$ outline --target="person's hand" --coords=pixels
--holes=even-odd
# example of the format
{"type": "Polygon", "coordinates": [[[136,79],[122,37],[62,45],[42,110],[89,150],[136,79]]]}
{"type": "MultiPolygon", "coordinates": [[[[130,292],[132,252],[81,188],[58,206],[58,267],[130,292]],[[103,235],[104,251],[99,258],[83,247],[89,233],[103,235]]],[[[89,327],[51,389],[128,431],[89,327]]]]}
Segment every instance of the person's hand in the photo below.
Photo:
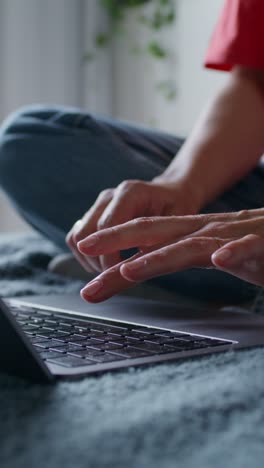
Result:
{"type": "Polygon", "coordinates": [[[197,197],[193,190],[193,187],[189,187],[186,182],[180,181],[172,186],[171,184],[152,181],[153,182],[146,182],[138,180],[128,180],[123,182],[116,189],[108,189],[101,192],[93,205],[81,220],[77,221],[66,237],[66,241],[68,245],[77,259],[86,270],[94,273],[102,271],[120,262],[121,260],[120,252],[121,248],[117,244],[111,252],[93,257],[88,254],[84,255],[77,249],[77,243],[89,235],[103,229],[115,226],[142,216],[164,216],[197,213],[200,207],[197,204],[197,197]]]}
{"type": "Polygon", "coordinates": [[[264,286],[264,234],[261,236],[251,234],[228,243],[222,248],[215,252],[212,257],[212,262],[215,267],[249,282],[260,286],[264,286]]]}
{"type": "Polygon", "coordinates": [[[206,215],[157,217],[141,218],[114,227],[99,231],[78,243],[78,248],[81,254],[93,257],[110,254],[118,249],[136,247],[140,250],[134,257],[119,263],[105,271],[83,289],[81,293],[83,298],[91,302],[100,302],[133,285],[157,276],[167,274],[194,267],[219,268],[248,281],[258,285],[264,285],[264,209],[234,213],[214,214],[206,215]]]}

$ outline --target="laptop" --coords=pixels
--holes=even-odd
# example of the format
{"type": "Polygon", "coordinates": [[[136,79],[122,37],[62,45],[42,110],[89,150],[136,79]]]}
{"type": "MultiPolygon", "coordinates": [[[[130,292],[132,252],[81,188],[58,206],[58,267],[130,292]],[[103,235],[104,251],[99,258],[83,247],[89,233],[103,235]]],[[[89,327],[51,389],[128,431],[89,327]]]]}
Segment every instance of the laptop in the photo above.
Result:
{"type": "Polygon", "coordinates": [[[126,368],[131,366],[152,365],[159,363],[192,358],[218,352],[231,352],[238,349],[264,345],[264,317],[254,314],[247,310],[236,308],[214,310],[179,305],[170,302],[119,296],[100,304],[85,303],[77,293],[68,295],[36,296],[0,300],[0,370],[10,374],[29,379],[36,382],[52,382],[64,378],[77,378],[126,368]]]}

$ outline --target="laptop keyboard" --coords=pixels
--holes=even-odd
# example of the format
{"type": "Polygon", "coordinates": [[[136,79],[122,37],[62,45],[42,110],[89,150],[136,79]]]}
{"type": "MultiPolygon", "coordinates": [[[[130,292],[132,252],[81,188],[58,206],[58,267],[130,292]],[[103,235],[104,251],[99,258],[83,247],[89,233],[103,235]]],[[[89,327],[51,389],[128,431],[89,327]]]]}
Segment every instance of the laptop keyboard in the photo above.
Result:
{"type": "Polygon", "coordinates": [[[95,318],[75,317],[64,314],[31,307],[10,305],[9,308],[41,357],[45,361],[67,367],[77,367],[125,360],[174,353],[179,353],[212,347],[222,347],[233,343],[226,340],[221,340],[185,333],[141,326],[95,318]]]}

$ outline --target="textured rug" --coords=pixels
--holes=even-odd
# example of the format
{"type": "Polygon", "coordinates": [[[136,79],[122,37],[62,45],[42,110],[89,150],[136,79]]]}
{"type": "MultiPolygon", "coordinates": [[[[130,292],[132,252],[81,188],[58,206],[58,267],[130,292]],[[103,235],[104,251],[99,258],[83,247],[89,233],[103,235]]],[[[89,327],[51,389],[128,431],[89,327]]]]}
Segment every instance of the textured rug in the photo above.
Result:
{"type": "MultiPolygon", "coordinates": [[[[33,384],[0,374],[0,466],[4,468],[99,468],[103,467],[126,468],[262,468],[264,463],[264,348],[195,359],[184,362],[129,370],[86,379],[74,383],[64,382],[48,387],[33,384]]],[[[56,249],[49,243],[37,236],[0,236],[0,294],[4,296],[70,292],[79,290],[83,283],[47,273],[46,268],[49,261],[56,253],[56,249]]]]}

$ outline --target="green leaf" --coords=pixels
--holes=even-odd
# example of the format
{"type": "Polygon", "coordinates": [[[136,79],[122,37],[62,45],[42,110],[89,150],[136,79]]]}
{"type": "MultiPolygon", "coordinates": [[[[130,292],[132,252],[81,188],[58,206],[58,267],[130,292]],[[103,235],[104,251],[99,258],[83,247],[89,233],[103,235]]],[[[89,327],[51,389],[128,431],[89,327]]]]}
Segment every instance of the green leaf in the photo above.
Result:
{"type": "Polygon", "coordinates": [[[101,33],[97,35],[95,39],[95,43],[97,47],[101,48],[105,47],[109,44],[110,40],[110,39],[109,35],[102,33],[101,33]]]}
{"type": "Polygon", "coordinates": [[[175,99],[177,93],[176,91],[176,87],[175,83],[171,80],[164,80],[166,81],[162,81],[157,84],[157,88],[163,95],[166,100],[171,101],[175,99]]]}
{"type": "Polygon", "coordinates": [[[167,57],[168,55],[167,51],[156,41],[151,41],[148,45],[147,49],[150,55],[158,59],[163,59],[167,57]]]}

